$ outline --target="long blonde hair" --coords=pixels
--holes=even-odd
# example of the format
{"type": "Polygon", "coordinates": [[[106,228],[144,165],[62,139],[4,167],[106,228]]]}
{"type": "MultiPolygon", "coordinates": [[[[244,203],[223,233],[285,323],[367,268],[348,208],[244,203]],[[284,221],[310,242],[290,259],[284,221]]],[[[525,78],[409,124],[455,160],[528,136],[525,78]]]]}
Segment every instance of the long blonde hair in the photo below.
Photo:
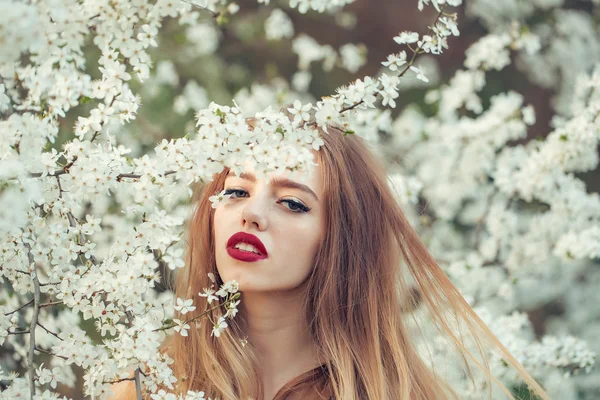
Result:
{"type": "MultiPolygon", "coordinates": [[[[325,234],[315,257],[313,270],[303,285],[305,292],[304,310],[315,342],[326,364],[295,379],[281,389],[274,399],[283,400],[293,392],[302,394],[304,399],[331,399],[424,400],[458,398],[456,392],[428,366],[418,354],[406,321],[411,306],[426,307],[433,321],[465,361],[470,359],[487,376],[490,399],[493,380],[509,399],[515,397],[490,373],[484,349],[494,351],[516,370],[534,393],[545,399],[550,399],[540,386],[498,340],[467,303],[429,253],[407,220],[387,182],[385,169],[361,137],[344,133],[330,126],[327,133],[321,132],[324,144],[316,154],[324,189],[323,198],[325,234]],[[464,325],[471,340],[475,342],[483,361],[479,361],[467,348],[452,324],[449,315],[464,325]],[[412,278],[412,286],[407,283],[407,272],[412,278]]],[[[223,400],[262,398],[263,392],[258,375],[257,357],[251,343],[243,344],[245,322],[237,315],[219,338],[211,337],[212,324],[206,319],[186,337],[175,334],[165,342],[163,348],[175,362],[172,367],[178,380],[177,391],[184,394],[189,390],[202,390],[223,400]]],[[[188,245],[185,268],[177,275],[175,289],[177,297],[194,298],[198,313],[206,309],[206,298],[197,295],[202,288],[211,286],[207,273],[213,273],[219,286],[223,283],[216,268],[213,228],[214,211],[208,197],[223,190],[227,167],[210,182],[198,187],[195,193],[196,204],[187,231],[188,245]]],[[[218,309],[211,312],[210,317],[215,322],[224,312],[218,309]]],[[[467,364],[466,371],[470,377],[471,371],[467,364]]]]}

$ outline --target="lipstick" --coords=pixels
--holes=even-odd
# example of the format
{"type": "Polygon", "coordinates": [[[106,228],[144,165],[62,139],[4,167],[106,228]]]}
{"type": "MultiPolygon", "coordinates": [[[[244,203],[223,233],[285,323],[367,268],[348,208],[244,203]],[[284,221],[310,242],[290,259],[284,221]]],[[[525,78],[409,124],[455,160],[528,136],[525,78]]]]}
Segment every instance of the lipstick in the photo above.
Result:
{"type": "Polygon", "coordinates": [[[242,232],[238,232],[231,236],[227,243],[227,253],[233,258],[241,261],[252,262],[267,258],[267,252],[265,247],[258,237],[248,233],[242,232]],[[246,243],[255,247],[260,254],[250,251],[245,251],[234,247],[239,243],[246,243]]]}

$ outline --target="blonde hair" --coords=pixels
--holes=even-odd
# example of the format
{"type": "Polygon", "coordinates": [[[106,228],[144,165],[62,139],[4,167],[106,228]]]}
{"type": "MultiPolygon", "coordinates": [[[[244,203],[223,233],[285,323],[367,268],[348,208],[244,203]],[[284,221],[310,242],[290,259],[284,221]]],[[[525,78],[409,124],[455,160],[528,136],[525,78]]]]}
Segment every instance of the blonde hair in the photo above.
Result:
{"type": "MultiPolygon", "coordinates": [[[[313,270],[303,285],[305,296],[304,308],[313,338],[326,364],[289,382],[275,395],[275,400],[283,400],[293,392],[302,394],[304,399],[331,399],[424,400],[458,398],[457,393],[426,364],[416,351],[406,320],[411,307],[425,306],[440,332],[446,336],[464,360],[470,359],[487,376],[490,399],[493,380],[508,398],[514,399],[509,390],[492,375],[485,354],[486,347],[500,355],[542,399],[550,399],[541,387],[509,352],[475,313],[429,253],[408,221],[388,185],[384,166],[377,160],[364,139],[355,135],[346,135],[338,129],[328,126],[328,133],[320,132],[324,143],[316,154],[324,189],[322,201],[326,232],[315,256],[313,270]],[[462,322],[484,361],[478,361],[460,338],[452,324],[453,319],[462,322]],[[407,283],[407,272],[412,277],[414,288],[407,283]]],[[[177,391],[183,394],[188,390],[202,390],[223,400],[262,398],[263,392],[257,372],[257,357],[251,343],[243,346],[244,321],[239,314],[219,338],[211,337],[212,325],[204,318],[198,328],[190,331],[187,337],[175,334],[162,347],[175,361],[172,367],[178,379],[177,391]]],[[[207,273],[213,273],[219,286],[223,283],[216,268],[213,228],[214,211],[208,198],[223,189],[227,168],[196,191],[197,204],[187,232],[189,244],[186,257],[187,267],[177,274],[175,296],[194,299],[198,313],[206,309],[206,298],[197,295],[202,288],[211,286],[207,273]]],[[[210,316],[215,322],[224,312],[215,309],[210,316]]],[[[468,364],[465,372],[472,377],[468,364]]]]}

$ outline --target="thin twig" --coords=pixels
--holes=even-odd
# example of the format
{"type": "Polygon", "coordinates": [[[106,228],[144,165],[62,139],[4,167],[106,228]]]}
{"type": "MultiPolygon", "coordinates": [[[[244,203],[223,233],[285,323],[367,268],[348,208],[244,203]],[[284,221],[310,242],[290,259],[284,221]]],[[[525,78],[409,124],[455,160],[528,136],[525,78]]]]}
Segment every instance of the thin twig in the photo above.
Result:
{"type": "MultiPolygon", "coordinates": [[[[77,156],[74,156],[73,160],[62,168],[63,169],[57,170],[53,173],[45,175],[50,177],[55,176],[57,177],[63,174],[67,174],[68,173],[70,168],[78,158],[77,156]]],[[[36,177],[40,177],[44,174],[40,172],[41,173],[30,173],[29,176],[34,178],[36,177]]]]}
{"type": "MultiPolygon", "coordinates": [[[[410,60],[404,69],[398,74],[398,78],[402,77],[410,68],[414,63],[418,54],[421,54],[422,47],[425,41],[421,41],[423,42],[414,50],[410,45],[409,48],[414,52],[410,60]]],[[[427,35],[429,35],[433,32],[433,28],[438,22],[442,15],[444,15],[444,10],[446,6],[444,4],[441,8],[433,24],[428,31],[427,35]]],[[[353,109],[364,103],[364,100],[360,100],[360,101],[347,107],[342,108],[340,114],[353,109]]]]}
{"type": "MultiPolygon", "coordinates": [[[[70,211],[67,213],[67,217],[69,221],[69,225],[72,227],[77,227],[78,224],[76,219],[70,211]]],[[[93,264],[94,265],[99,265],[100,263],[96,258],[94,255],[90,255],[90,260],[93,264]]],[[[80,231],[79,235],[79,239],[81,243],[85,243],[86,241],[84,235],[80,231]]]]}
{"type": "Polygon", "coordinates": [[[220,12],[215,12],[211,10],[206,7],[199,5],[188,0],[181,0],[191,5],[208,12],[211,13],[213,18],[216,19],[220,16],[220,12]]]}
{"type": "MultiPolygon", "coordinates": [[[[57,176],[68,173],[64,170],[66,169],[59,169],[61,170],[57,170],[53,173],[49,173],[45,176],[53,177],[51,176],[57,176]]],[[[39,172],[35,172],[37,173],[31,173],[30,172],[29,177],[33,178],[37,178],[42,177],[43,173],[39,172]]]]}
{"type": "MultiPolygon", "coordinates": [[[[102,129],[96,131],[93,135],[90,141],[90,143],[94,142],[94,141],[98,136],[101,133],[102,129]]],[[[113,97],[110,103],[107,107],[108,108],[112,107],[115,101],[117,96],[113,96],[113,97]]],[[[138,29],[133,29],[136,30],[138,29]]]]}
{"type": "Polygon", "coordinates": [[[38,321],[38,326],[39,326],[45,330],[48,333],[54,336],[60,340],[63,341],[63,340],[58,334],[51,331],[45,327],[38,321]]]}
{"type": "MultiPolygon", "coordinates": [[[[121,182],[122,178],[128,178],[139,179],[141,176],[141,174],[127,173],[122,173],[116,176],[117,182],[121,182]]],[[[64,169],[58,170],[51,174],[47,174],[46,176],[51,177],[57,177],[57,178],[61,175],[69,173],[68,171],[67,165],[64,169]]],[[[34,178],[43,176],[41,172],[31,173],[28,176],[34,178]]],[[[165,172],[162,176],[167,176],[175,173],[178,171],[171,170],[165,172]]],[[[72,166],[72,162],[68,167],[72,166]]],[[[60,187],[60,181],[59,183],[59,189],[60,187]]],[[[60,190],[60,191],[62,195],[62,190],[60,190]]]]}
{"type": "Polygon", "coordinates": [[[8,335],[12,335],[25,334],[30,333],[30,330],[24,330],[24,331],[8,332],[8,335]]]}
{"type": "MultiPolygon", "coordinates": [[[[136,387],[136,396],[137,400],[143,400],[141,389],[141,385],[140,368],[138,367],[135,371],[134,375],[134,379],[136,387]]],[[[128,321],[129,326],[132,327],[133,325],[133,318],[130,312],[125,309],[125,314],[128,321]]]]}
{"type": "Polygon", "coordinates": [[[30,273],[25,271],[18,270],[14,270],[14,272],[26,275],[30,275],[30,273]]]}
{"type": "Polygon", "coordinates": [[[132,377],[130,378],[124,378],[115,380],[105,381],[101,382],[104,384],[114,384],[126,381],[133,381],[136,379],[132,377]]]}
{"type": "Polygon", "coordinates": [[[3,314],[6,316],[8,316],[19,311],[28,306],[34,302],[34,299],[31,300],[17,309],[16,310],[3,314]]]}
{"type": "MultiPolygon", "coordinates": [[[[126,173],[122,173],[117,176],[116,180],[120,183],[123,178],[133,178],[137,179],[141,177],[141,175],[140,174],[126,173]]],[[[167,176],[175,173],[178,171],[168,171],[164,173],[163,176],[167,176]]]]}
{"type": "MultiPolygon", "coordinates": [[[[215,306],[206,310],[200,314],[193,318],[189,320],[187,320],[182,324],[190,323],[196,320],[214,310],[218,308],[234,301],[238,299],[239,297],[234,296],[233,295],[232,298],[222,303],[219,303],[215,306]]],[[[153,332],[156,332],[170,329],[178,325],[173,323],[173,324],[168,325],[160,328],[154,329],[153,332]]]]}
{"type": "Polygon", "coordinates": [[[39,305],[40,308],[42,308],[56,305],[63,304],[63,301],[55,301],[57,302],[44,303],[39,305]]]}
{"type": "Polygon", "coordinates": [[[47,282],[45,283],[40,283],[41,288],[42,287],[45,286],[54,285],[58,285],[62,283],[63,282],[47,282]]]}
{"type": "MultiPolygon", "coordinates": [[[[76,219],[70,211],[67,212],[67,217],[69,222],[69,226],[75,228],[79,225],[76,219]]],[[[98,265],[100,264],[98,260],[96,259],[94,255],[90,255],[90,260],[94,265],[98,265]]],[[[80,232],[78,237],[81,243],[85,243],[86,241],[85,237],[84,237],[83,233],[80,232]]],[[[62,191],[60,183],[60,178],[57,177],[58,184],[59,188],[59,197],[62,197],[62,191]]]]}
{"type": "Polygon", "coordinates": [[[68,357],[63,356],[55,354],[49,351],[42,349],[38,347],[35,347],[35,350],[52,356],[60,358],[66,360],[68,360],[68,357]]]}

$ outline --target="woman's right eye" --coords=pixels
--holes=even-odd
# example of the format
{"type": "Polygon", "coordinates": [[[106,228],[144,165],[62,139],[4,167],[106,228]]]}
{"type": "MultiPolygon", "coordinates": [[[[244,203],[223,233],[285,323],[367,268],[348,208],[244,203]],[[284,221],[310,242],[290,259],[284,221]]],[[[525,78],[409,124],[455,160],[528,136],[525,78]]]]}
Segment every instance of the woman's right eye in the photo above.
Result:
{"type": "Polygon", "coordinates": [[[248,193],[244,190],[242,189],[227,189],[226,191],[225,189],[224,195],[233,195],[230,197],[236,198],[241,197],[235,194],[243,194],[241,195],[248,193]]]}

